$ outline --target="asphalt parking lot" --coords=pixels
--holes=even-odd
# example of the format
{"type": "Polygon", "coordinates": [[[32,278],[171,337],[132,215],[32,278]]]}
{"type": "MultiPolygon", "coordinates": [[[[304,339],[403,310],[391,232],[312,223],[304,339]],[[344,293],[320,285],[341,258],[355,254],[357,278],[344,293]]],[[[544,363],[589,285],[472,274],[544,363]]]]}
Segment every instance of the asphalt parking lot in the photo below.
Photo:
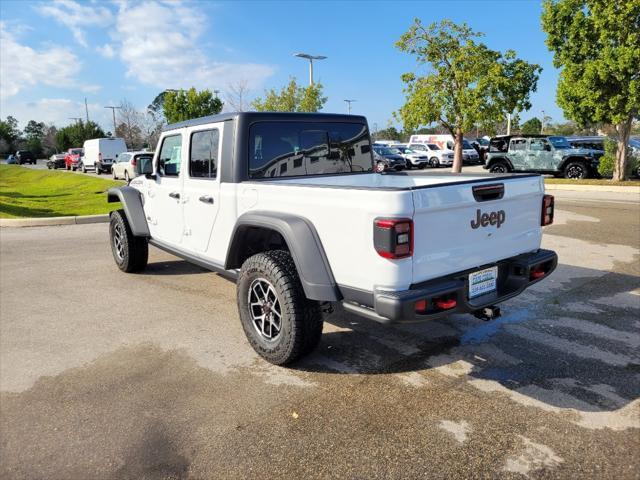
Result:
{"type": "Polygon", "coordinates": [[[152,248],[149,267],[143,274],[125,275],[115,268],[107,241],[107,224],[0,229],[0,479],[348,478],[638,478],[640,462],[640,203],[636,195],[557,192],[555,225],[547,228],[543,246],[558,251],[561,264],[553,276],[502,306],[504,316],[491,324],[463,315],[424,324],[387,327],[339,312],[328,318],[319,350],[290,368],[274,367],[259,358],[246,342],[237,316],[234,283],[152,248]]]}
{"type": "MultiPolygon", "coordinates": [[[[35,164],[26,164],[21,167],[28,168],[38,170],[47,170],[47,159],[38,159],[35,164]]],[[[64,169],[55,169],[58,171],[65,172],[70,174],[87,175],[94,176],[100,178],[100,177],[105,178],[111,178],[111,173],[104,173],[99,177],[94,171],[89,171],[85,174],[79,171],[68,171],[64,169]]],[[[0,163],[6,164],[6,160],[2,160],[0,163]]]]}

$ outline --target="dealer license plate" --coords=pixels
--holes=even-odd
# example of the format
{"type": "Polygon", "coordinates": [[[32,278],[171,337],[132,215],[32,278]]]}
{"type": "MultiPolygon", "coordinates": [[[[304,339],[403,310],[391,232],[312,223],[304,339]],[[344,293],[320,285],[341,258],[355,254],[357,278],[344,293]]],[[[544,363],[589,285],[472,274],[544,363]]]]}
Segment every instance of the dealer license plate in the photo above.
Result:
{"type": "Polygon", "coordinates": [[[474,298],[479,296],[496,290],[496,283],[498,274],[498,270],[497,266],[496,266],[469,274],[469,299],[474,298]]]}

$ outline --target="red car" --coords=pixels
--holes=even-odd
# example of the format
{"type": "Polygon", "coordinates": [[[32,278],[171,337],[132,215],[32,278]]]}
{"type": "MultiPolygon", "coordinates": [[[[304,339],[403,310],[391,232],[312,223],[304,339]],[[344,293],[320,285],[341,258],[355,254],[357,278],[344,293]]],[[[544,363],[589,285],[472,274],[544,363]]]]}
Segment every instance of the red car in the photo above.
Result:
{"type": "Polygon", "coordinates": [[[65,159],[65,165],[67,170],[77,171],[79,161],[83,153],[83,148],[71,148],[66,152],[65,159]]]}

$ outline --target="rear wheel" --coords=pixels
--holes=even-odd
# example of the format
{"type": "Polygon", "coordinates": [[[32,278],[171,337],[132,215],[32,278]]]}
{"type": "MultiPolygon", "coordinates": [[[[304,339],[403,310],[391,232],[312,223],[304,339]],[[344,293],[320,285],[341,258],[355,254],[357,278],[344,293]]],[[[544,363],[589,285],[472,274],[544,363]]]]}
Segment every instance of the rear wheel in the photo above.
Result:
{"type": "Polygon", "coordinates": [[[101,165],[95,164],[95,172],[97,175],[101,175],[102,171],[101,165]]]}
{"type": "Polygon", "coordinates": [[[569,162],[566,166],[564,170],[564,177],[568,179],[575,179],[575,180],[587,178],[588,172],[587,168],[583,162],[573,161],[575,162],[569,162]]]}
{"type": "Polygon", "coordinates": [[[440,165],[439,159],[436,157],[432,157],[429,161],[430,166],[433,168],[438,168],[440,165]]]}
{"type": "Polygon", "coordinates": [[[494,173],[499,174],[504,173],[508,173],[510,169],[507,163],[503,161],[496,161],[491,165],[489,169],[490,173],[494,173]]]}
{"type": "Polygon", "coordinates": [[[110,240],[113,257],[119,269],[125,272],[129,273],[141,271],[146,267],[148,260],[148,243],[146,237],[137,237],[132,234],[123,209],[112,212],[110,220],[110,240]]]}
{"type": "Polygon", "coordinates": [[[312,351],[320,341],[323,323],[321,310],[319,304],[306,298],[291,255],[287,251],[276,250],[256,254],[245,261],[241,269],[237,284],[237,303],[242,325],[248,340],[256,352],[270,363],[281,365],[289,363],[312,351]]]}

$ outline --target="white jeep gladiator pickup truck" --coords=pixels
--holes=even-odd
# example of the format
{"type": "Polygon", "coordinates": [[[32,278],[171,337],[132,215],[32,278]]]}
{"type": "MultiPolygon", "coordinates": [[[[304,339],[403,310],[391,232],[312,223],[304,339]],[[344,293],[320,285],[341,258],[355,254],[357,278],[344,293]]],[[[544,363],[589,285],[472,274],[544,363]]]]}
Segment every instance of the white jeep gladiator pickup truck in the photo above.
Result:
{"type": "Polygon", "coordinates": [[[521,293],[525,288],[549,275],[558,264],[555,252],[540,249],[542,227],[553,221],[553,197],[544,194],[543,179],[535,174],[490,175],[374,173],[371,141],[365,117],[328,114],[261,113],[243,112],[200,118],[165,127],[152,161],[126,186],[108,190],[108,202],[121,202],[123,209],[111,212],[110,241],[115,263],[126,273],[145,269],[150,244],[205,268],[231,276],[237,280],[237,303],[241,322],[249,342],[260,355],[274,364],[286,364],[313,350],[321,338],[324,312],[331,310],[332,303],[340,303],[346,311],[382,322],[426,321],[454,313],[470,313],[487,320],[500,314],[496,304],[521,293]]]}

